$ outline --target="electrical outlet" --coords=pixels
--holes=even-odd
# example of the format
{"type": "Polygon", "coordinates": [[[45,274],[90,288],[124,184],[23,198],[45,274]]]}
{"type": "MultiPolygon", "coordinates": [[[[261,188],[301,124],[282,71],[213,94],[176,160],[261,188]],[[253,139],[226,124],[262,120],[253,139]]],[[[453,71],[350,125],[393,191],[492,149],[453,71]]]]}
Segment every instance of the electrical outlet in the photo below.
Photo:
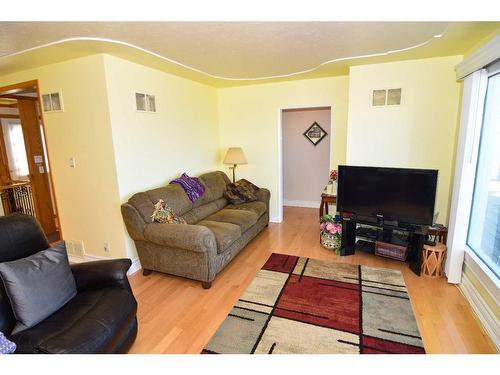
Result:
{"type": "Polygon", "coordinates": [[[108,253],[111,251],[111,246],[109,242],[105,242],[104,245],[104,251],[108,253]]]}

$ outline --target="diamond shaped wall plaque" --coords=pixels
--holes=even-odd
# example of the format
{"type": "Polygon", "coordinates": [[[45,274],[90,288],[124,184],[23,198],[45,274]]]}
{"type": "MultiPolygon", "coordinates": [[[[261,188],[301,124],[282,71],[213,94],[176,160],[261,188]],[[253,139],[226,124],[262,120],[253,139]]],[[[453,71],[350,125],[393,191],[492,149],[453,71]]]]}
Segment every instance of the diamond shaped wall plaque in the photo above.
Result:
{"type": "Polygon", "coordinates": [[[325,137],[327,136],[327,132],[316,122],[315,122],[302,134],[315,146],[325,137]]]}

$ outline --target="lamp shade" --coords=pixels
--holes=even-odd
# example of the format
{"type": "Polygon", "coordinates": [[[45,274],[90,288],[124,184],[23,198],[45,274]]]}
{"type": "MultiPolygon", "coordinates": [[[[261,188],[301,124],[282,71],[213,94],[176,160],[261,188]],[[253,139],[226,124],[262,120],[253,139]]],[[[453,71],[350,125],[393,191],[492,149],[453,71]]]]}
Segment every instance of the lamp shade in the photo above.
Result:
{"type": "Polygon", "coordinates": [[[243,164],[247,164],[247,161],[244,153],[241,147],[232,147],[230,148],[229,148],[225,156],[223,163],[225,164],[238,165],[243,164]]]}

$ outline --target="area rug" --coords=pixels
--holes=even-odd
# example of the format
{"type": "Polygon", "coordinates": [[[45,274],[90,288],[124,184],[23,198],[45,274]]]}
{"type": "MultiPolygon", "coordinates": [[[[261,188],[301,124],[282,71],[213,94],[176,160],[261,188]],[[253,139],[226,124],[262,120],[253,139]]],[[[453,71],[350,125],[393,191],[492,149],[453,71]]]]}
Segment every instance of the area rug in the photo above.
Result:
{"type": "Polygon", "coordinates": [[[401,353],[410,354],[425,353],[402,274],[396,270],[385,269],[338,263],[273,253],[237,302],[202,352],[206,354],[276,354],[280,353],[313,354],[377,354],[401,353]]]}

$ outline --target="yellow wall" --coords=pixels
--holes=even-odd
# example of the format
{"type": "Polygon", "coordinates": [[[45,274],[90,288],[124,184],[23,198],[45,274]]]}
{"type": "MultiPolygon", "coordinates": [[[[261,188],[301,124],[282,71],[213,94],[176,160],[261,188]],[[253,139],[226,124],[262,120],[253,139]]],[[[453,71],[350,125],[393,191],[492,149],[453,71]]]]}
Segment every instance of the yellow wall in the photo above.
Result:
{"type": "MultiPolygon", "coordinates": [[[[278,150],[278,128],[281,109],[301,107],[332,106],[332,128],[331,137],[332,141],[331,160],[332,167],[345,162],[346,144],[347,119],[348,76],[334,77],[269,84],[255,85],[218,89],[218,103],[221,149],[222,154],[229,147],[242,147],[248,159],[248,164],[237,167],[237,178],[246,178],[260,186],[269,188],[271,192],[271,201],[270,212],[271,220],[276,221],[278,217],[278,179],[279,173],[278,150]]],[[[329,177],[325,176],[325,185],[329,177]]]]}
{"type": "Polygon", "coordinates": [[[61,90],[64,104],[64,112],[44,113],[47,142],[61,224],[65,240],[83,240],[87,254],[108,257],[125,257],[123,227],[121,216],[112,139],[106,92],[103,55],[94,55],[0,77],[0,87],[38,78],[41,94],[61,90]],[[111,253],[105,253],[103,248],[104,242],[111,242],[111,253]],[[70,168],[68,162],[70,157],[76,158],[76,168],[70,168]]]}
{"type": "MultiPolygon", "coordinates": [[[[107,88],[120,201],[125,202],[134,193],[165,185],[183,172],[194,175],[217,169],[219,165],[219,132],[217,120],[217,97],[215,88],[133,63],[105,54],[104,59],[107,88]],[[157,113],[139,112],[135,110],[135,92],[155,94],[157,113]]],[[[132,258],[136,257],[135,248],[125,232],[127,253],[132,258]]]]}
{"type": "Polygon", "coordinates": [[[219,134],[217,118],[217,93],[215,88],[139,65],[112,56],[99,54],[21,72],[0,78],[0,86],[38,79],[42,93],[62,90],[64,112],[44,114],[48,148],[64,240],[83,240],[87,255],[113,258],[126,256],[136,258],[135,248],[126,231],[120,212],[120,205],[134,193],[164,185],[183,172],[195,175],[220,167],[219,134]],[[142,113],[135,110],[135,92],[143,92],[156,95],[157,113],[142,113]],[[69,168],[69,157],[76,158],[76,169],[69,168]],[[104,252],[104,242],[109,242],[112,247],[109,253],[104,252]]]}
{"type": "Polygon", "coordinates": [[[400,166],[440,168],[437,209],[442,223],[448,210],[456,135],[460,89],[454,78],[454,67],[462,57],[451,57],[352,67],[352,75],[217,89],[107,55],[100,54],[0,77],[0,86],[33,79],[39,80],[42,93],[62,89],[65,112],[46,114],[47,138],[63,231],[66,239],[84,240],[88,254],[108,257],[135,256],[135,250],[125,230],[119,208],[133,193],[163,185],[183,171],[194,175],[218,168],[229,169],[220,162],[227,147],[238,146],[244,148],[249,164],[238,167],[237,174],[271,190],[271,219],[278,220],[278,191],[279,169],[278,146],[280,110],[286,108],[332,106],[331,153],[331,168],[347,162],[356,163],[396,164],[394,160],[402,160],[400,166]],[[391,113],[369,108],[371,88],[403,87],[404,104],[391,113]],[[142,113],[134,110],[135,91],[156,95],[157,113],[142,113]],[[389,144],[379,140],[377,149],[384,152],[373,156],[370,148],[376,138],[375,132],[389,134],[394,141],[389,144]],[[77,168],[71,169],[68,165],[68,157],[76,157],[77,168]],[[110,242],[112,251],[108,254],[103,251],[103,242],[110,242]]]}
{"type": "Polygon", "coordinates": [[[438,222],[447,224],[451,197],[459,113],[459,104],[461,93],[461,84],[456,81],[454,67],[462,60],[462,56],[446,57],[351,67],[349,79],[349,118],[348,123],[347,158],[348,164],[359,165],[439,169],[435,212],[439,212],[438,222]],[[388,89],[390,88],[402,88],[402,102],[400,106],[371,107],[372,89],[388,89]]]}

